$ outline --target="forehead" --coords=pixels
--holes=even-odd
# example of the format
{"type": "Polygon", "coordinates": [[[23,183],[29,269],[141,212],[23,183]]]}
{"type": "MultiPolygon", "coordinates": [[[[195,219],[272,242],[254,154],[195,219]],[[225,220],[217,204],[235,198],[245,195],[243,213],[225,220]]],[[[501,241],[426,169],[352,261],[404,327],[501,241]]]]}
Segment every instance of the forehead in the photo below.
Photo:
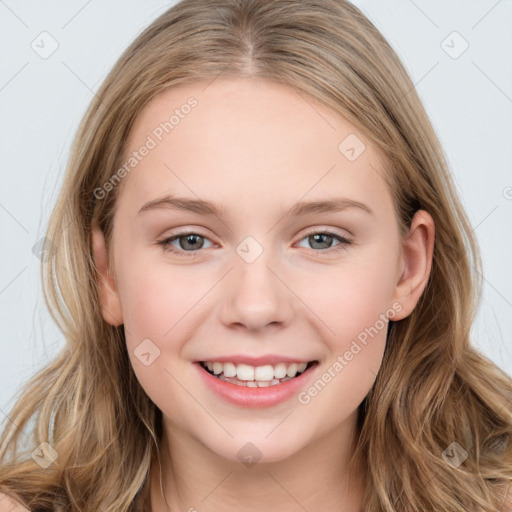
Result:
{"type": "Polygon", "coordinates": [[[355,201],[365,197],[367,201],[391,201],[384,178],[384,159],[366,137],[341,115],[294,88],[272,81],[252,78],[218,79],[212,81],[183,84],[169,88],[151,101],[138,117],[130,133],[123,160],[134,164],[122,184],[124,198],[139,206],[168,192],[210,199],[228,204],[236,201],[247,206],[278,201],[278,209],[302,199],[317,199],[335,195],[348,195],[355,201]]]}

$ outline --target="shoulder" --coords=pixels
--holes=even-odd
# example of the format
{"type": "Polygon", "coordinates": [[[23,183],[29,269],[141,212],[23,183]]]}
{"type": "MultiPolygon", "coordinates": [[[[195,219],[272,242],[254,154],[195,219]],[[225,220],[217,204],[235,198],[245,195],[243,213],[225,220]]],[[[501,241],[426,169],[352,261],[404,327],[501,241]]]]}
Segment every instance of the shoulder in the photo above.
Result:
{"type": "Polygon", "coordinates": [[[5,494],[0,493],[0,512],[31,512],[26,508],[20,504],[20,502],[5,494]]]}

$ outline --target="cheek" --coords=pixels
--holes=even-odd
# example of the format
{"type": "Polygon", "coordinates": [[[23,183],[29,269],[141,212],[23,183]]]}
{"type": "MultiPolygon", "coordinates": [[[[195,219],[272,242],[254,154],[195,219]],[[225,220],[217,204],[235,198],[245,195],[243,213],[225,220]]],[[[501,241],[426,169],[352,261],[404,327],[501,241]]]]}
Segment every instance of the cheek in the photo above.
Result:
{"type": "Polygon", "coordinates": [[[145,392],[160,410],[167,410],[170,403],[177,405],[183,413],[191,406],[184,398],[181,386],[176,381],[178,375],[182,374],[185,368],[180,361],[181,348],[190,336],[185,330],[188,325],[186,316],[200,296],[198,286],[190,286],[190,280],[179,277],[181,272],[170,272],[169,267],[143,264],[139,265],[132,258],[129,269],[125,269],[122,286],[120,286],[127,349],[135,375],[145,392]]]}
{"type": "Polygon", "coordinates": [[[385,261],[373,257],[370,257],[338,267],[331,267],[320,276],[316,276],[313,287],[310,279],[302,281],[298,293],[324,325],[323,330],[335,344],[340,344],[340,348],[366,329],[376,325],[379,330],[385,329],[381,317],[392,310],[392,299],[394,288],[394,269],[391,256],[385,261]]]}
{"type": "Polygon", "coordinates": [[[328,352],[327,358],[322,362],[323,366],[318,385],[310,393],[305,389],[304,404],[322,390],[322,398],[312,407],[333,406],[337,411],[336,418],[346,415],[362,401],[372,386],[380,367],[385,348],[388,324],[388,318],[392,318],[401,308],[399,304],[392,304],[395,276],[395,254],[378,253],[382,248],[374,247],[342,266],[330,268],[324,272],[321,279],[316,279],[313,287],[305,284],[298,293],[305,297],[305,303],[310,304],[314,314],[318,319],[317,323],[328,352]],[[339,397],[343,397],[342,404],[339,397]]]}
{"type": "Polygon", "coordinates": [[[184,267],[173,270],[167,265],[157,265],[143,260],[139,263],[131,259],[130,268],[126,268],[123,274],[123,283],[120,292],[125,328],[132,337],[153,337],[163,343],[172,338],[176,331],[181,328],[180,322],[201,298],[204,281],[184,267]]]}
{"type": "Polygon", "coordinates": [[[177,392],[172,376],[187,370],[187,363],[183,362],[182,351],[194,334],[198,324],[197,317],[204,314],[204,308],[208,306],[207,294],[214,286],[216,277],[210,272],[199,272],[191,266],[179,266],[174,268],[169,265],[147,261],[142,258],[140,262],[131,257],[129,264],[125,266],[119,288],[122,304],[127,349],[136,375],[149,396],[156,402],[164,388],[168,399],[173,398],[168,394],[177,392]],[[149,359],[150,364],[145,366],[149,359]]]}
{"type": "Polygon", "coordinates": [[[320,319],[322,337],[329,354],[322,362],[322,366],[316,379],[309,388],[302,390],[298,401],[306,407],[310,416],[327,418],[322,428],[327,430],[336,426],[354,412],[373,386],[377,374],[381,365],[386,343],[388,322],[386,317],[392,317],[396,311],[390,303],[392,287],[392,280],[383,276],[382,270],[374,267],[356,267],[352,266],[334,273],[322,288],[315,285],[306,302],[315,304],[314,312],[320,319]]]}

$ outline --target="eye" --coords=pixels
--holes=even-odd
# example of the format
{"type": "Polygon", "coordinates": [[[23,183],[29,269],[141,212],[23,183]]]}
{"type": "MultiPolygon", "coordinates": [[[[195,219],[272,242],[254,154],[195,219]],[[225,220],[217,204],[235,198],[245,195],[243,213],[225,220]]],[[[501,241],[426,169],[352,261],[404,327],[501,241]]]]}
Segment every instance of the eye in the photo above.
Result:
{"type": "Polygon", "coordinates": [[[163,246],[165,250],[177,254],[191,257],[195,256],[194,252],[204,247],[204,240],[210,240],[206,237],[194,232],[185,232],[183,233],[179,233],[175,235],[158,242],[158,244],[163,246]],[[172,244],[177,241],[180,247],[179,249],[172,245],[172,244]]]}
{"type": "Polygon", "coordinates": [[[325,230],[318,230],[309,234],[300,241],[305,240],[312,246],[312,249],[323,255],[322,253],[332,254],[342,250],[346,250],[346,246],[353,242],[344,236],[325,230]],[[332,246],[333,240],[338,240],[339,243],[332,246]]]}
{"type": "MultiPolygon", "coordinates": [[[[211,242],[207,237],[203,236],[198,233],[190,231],[179,233],[158,242],[158,245],[163,246],[165,250],[173,253],[190,257],[194,257],[196,252],[200,249],[204,248],[204,240],[211,242]],[[172,245],[176,242],[178,242],[179,247],[172,245]]],[[[346,245],[352,244],[352,241],[341,235],[325,230],[316,230],[300,240],[306,240],[312,247],[312,249],[321,254],[326,253],[331,254],[346,249],[346,245]],[[331,245],[334,240],[339,242],[333,246],[331,245]],[[314,247],[319,244],[321,247],[314,247]]]]}

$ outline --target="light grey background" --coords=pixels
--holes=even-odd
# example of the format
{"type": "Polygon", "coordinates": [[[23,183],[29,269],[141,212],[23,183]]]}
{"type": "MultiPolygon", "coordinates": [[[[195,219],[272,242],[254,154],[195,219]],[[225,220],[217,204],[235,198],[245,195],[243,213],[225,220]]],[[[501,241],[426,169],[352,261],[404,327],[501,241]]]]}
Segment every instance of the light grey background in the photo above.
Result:
{"type": "MultiPolygon", "coordinates": [[[[31,249],[42,237],[62,179],[72,139],[88,103],[118,56],[137,34],[174,2],[151,0],[70,1],[0,0],[0,184],[0,317],[1,333],[0,356],[0,411],[7,412],[20,385],[62,347],[63,339],[45,308],[40,286],[40,262],[31,249]],[[49,57],[43,59],[32,46],[42,53],[52,50],[52,44],[59,46],[49,57]]],[[[475,345],[512,376],[512,29],[512,2],[508,0],[434,0],[361,0],[354,2],[378,27],[399,54],[410,73],[444,147],[461,196],[482,249],[485,283],[479,317],[473,328],[475,345]]]]}

